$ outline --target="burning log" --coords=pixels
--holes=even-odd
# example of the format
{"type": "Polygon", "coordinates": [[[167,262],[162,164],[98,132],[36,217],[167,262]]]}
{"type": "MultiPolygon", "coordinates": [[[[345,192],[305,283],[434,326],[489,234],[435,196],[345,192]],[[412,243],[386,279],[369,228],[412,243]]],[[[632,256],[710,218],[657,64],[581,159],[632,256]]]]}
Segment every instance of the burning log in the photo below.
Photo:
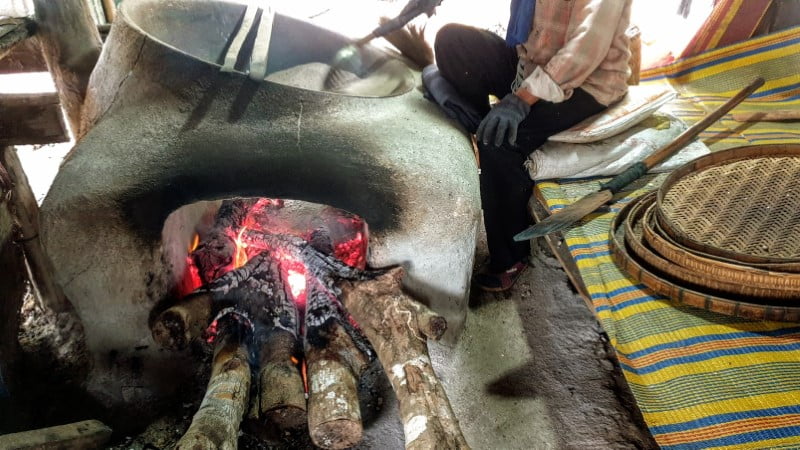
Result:
{"type": "Polygon", "coordinates": [[[444,319],[434,314],[423,305],[415,301],[402,291],[401,280],[404,273],[401,268],[395,268],[373,280],[357,282],[343,281],[340,285],[342,292],[341,301],[357,321],[373,346],[398,398],[407,449],[469,449],[445,392],[433,370],[427,349],[426,339],[439,339],[447,326],[444,319]]]}
{"type": "Polygon", "coordinates": [[[211,318],[212,306],[212,294],[205,292],[200,292],[188,296],[158,315],[151,327],[154,341],[164,348],[172,350],[180,350],[186,348],[192,340],[200,336],[207,327],[211,318]]]}
{"type": "Polygon", "coordinates": [[[212,373],[205,396],[187,431],[174,448],[181,450],[233,450],[237,448],[239,426],[248,403],[250,384],[250,367],[248,363],[248,354],[241,325],[233,318],[225,317],[219,320],[223,323],[217,336],[212,367],[212,373]]]}
{"type": "Polygon", "coordinates": [[[210,283],[224,274],[234,262],[236,251],[236,243],[233,237],[238,229],[242,227],[246,219],[249,210],[256,201],[250,199],[235,199],[223,201],[215,217],[213,228],[202,236],[202,242],[192,253],[192,258],[198,269],[199,276],[204,283],[210,283]]]}
{"type": "Polygon", "coordinates": [[[337,307],[338,301],[325,286],[309,278],[312,283],[307,287],[308,303],[306,314],[305,349],[309,380],[309,412],[308,416],[309,432],[313,442],[318,446],[331,449],[340,449],[354,446],[361,440],[363,431],[357,388],[358,378],[368,365],[371,350],[366,342],[347,330],[349,323],[344,319],[341,309],[337,307]]]}

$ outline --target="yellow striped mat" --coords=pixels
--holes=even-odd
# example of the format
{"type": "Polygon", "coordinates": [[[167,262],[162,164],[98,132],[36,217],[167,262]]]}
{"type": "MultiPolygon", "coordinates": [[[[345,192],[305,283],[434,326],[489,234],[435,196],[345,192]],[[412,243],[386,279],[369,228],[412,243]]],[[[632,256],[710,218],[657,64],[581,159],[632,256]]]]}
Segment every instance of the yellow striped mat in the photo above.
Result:
{"type": "MultiPolygon", "coordinates": [[[[622,205],[639,195],[656,188],[663,180],[663,175],[646,177],[616,196],[610,207],[595,213],[565,234],[565,239],[590,295],[596,314],[616,350],[623,371],[652,434],[663,449],[728,448],[800,448],[800,324],[747,321],[684,306],[675,306],[665,299],[655,296],[618,269],[609,254],[608,235],[611,219],[622,205]]],[[[675,85],[682,98],[672,106],[672,112],[690,123],[698,120],[708,109],[718,105],[758,74],[768,79],[766,87],[738,110],[757,111],[798,106],[800,99],[800,28],[712,51],[646,74],[648,83],[665,82],[675,85]]],[[[714,150],[736,146],[764,143],[800,143],[800,129],[796,123],[737,123],[724,118],[722,122],[703,134],[704,142],[714,150]]],[[[603,180],[538,182],[536,188],[551,212],[560,209],[586,194],[596,191],[603,180]]]]}
{"type": "Polygon", "coordinates": [[[679,98],[665,108],[691,125],[727,100],[758,75],[766,79],[766,84],[729,114],[699,136],[713,150],[745,145],[791,143],[800,141],[800,122],[762,122],[748,123],[733,121],[731,114],[739,112],[763,112],[800,108],[800,27],[795,27],[784,31],[714,50],[681,60],[661,68],[643,71],[642,84],[670,84],[679,94],[679,98]]]}

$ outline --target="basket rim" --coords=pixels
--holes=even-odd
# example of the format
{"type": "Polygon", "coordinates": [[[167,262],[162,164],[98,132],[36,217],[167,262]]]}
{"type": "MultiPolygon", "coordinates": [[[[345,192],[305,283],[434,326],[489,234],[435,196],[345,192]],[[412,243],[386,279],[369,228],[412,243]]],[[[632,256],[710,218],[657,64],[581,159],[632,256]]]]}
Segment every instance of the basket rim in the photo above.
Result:
{"type": "Polygon", "coordinates": [[[648,265],[655,271],[659,271],[669,277],[673,277],[678,281],[698,288],[738,295],[767,299],[794,300],[800,300],[800,289],[777,289],[770,285],[766,287],[755,283],[748,283],[710,278],[665,257],[649,249],[643,242],[642,233],[635,230],[637,224],[641,223],[647,211],[653,204],[656,196],[648,195],[639,202],[629,211],[628,216],[624,221],[624,240],[631,253],[648,265]]]}
{"type": "Polygon", "coordinates": [[[751,266],[731,263],[708,258],[696,253],[690,249],[680,246],[658,231],[654,216],[655,208],[651,203],[643,213],[642,223],[643,237],[652,249],[664,258],[687,269],[709,276],[714,276],[723,281],[735,283],[765,284],[776,290],[787,290],[796,292],[800,297],[800,274],[796,273],[765,270],[751,266]]]}
{"type": "Polygon", "coordinates": [[[609,248],[612,258],[620,270],[658,295],[664,296],[673,303],[710,311],[724,315],[738,317],[751,320],[763,320],[783,322],[800,322],[800,307],[761,305],[743,302],[703,293],[678,285],[655,274],[645,268],[628,253],[624,243],[624,236],[618,236],[617,231],[631,209],[642,197],[625,204],[612,220],[609,232],[609,248]]]}
{"type": "Polygon", "coordinates": [[[685,176],[729,164],[748,159],[776,157],[800,157],[800,144],[765,144],[735,147],[705,155],[687,163],[671,172],[657,190],[657,208],[656,215],[663,231],[679,244],[706,254],[718,256],[739,263],[766,264],[795,264],[800,265],[800,258],[788,258],[760,256],[734,251],[713,246],[695,239],[683,232],[665,213],[665,197],[671,188],[685,176]]]}

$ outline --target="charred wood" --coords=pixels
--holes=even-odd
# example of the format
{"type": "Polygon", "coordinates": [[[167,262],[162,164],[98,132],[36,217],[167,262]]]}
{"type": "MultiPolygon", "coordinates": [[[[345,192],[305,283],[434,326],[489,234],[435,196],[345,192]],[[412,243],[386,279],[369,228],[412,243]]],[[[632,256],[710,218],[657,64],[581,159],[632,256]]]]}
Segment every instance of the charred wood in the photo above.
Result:
{"type": "Polygon", "coordinates": [[[433,369],[427,349],[427,339],[438,339],[443,333],[446,326],[444,319],[434,314],[402,291],[401,280],[404,273],[401,268],[396,268],[372,280],[358,282],[346,281],[341,282],[342,303],[357,321],[373,346],[397,396],[405,434],[407,449],[464,449],[469,448],[463,436],[446,394],[433,369]]]}
{"type": "Polygon", "coordinates": [[[198,269],[201,280],[205,283],[209,283],[222,276],[232,263],[236,250],[236,244],[231,235],[243,225],[249,210],[256,201],[251,199],[234,199],[223,201],[215,217],[213,228],[202,236],[200,245],[192,253],[193,260],[198,269]]]}

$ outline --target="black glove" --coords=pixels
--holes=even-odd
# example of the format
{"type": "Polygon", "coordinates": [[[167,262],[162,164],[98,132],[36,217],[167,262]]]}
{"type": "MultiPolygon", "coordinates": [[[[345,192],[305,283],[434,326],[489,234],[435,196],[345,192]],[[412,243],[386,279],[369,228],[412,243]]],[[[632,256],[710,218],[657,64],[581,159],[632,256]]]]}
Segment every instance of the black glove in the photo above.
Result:
{"type": "Polygon", "coordinates": [[[494,146],[498,147],[502,145],[508,133],[508,143],[515,146],[519,124],[527,117],[530,112],[531,106],[515,94],[510,93],[494,106],[480,124],[477,130],[477,137],[478,141],[482,141],[484,145],[489,145],[492,139],[494,146]]]}

